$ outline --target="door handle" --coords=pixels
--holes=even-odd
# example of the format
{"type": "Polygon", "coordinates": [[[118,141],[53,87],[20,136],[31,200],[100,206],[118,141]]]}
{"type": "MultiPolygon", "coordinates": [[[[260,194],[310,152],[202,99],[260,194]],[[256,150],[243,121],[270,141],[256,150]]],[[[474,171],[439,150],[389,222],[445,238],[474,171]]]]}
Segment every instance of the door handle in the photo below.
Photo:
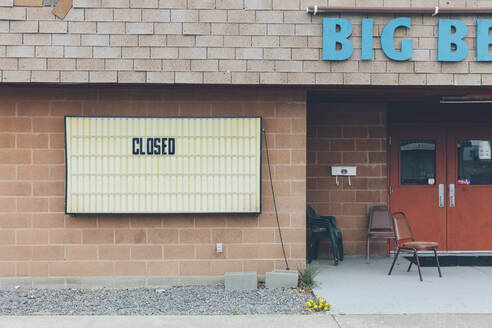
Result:
{"type": "Polygon", "coordinates": [[[439,194],[438,201],[439,207],[444,207],[444,184],[439,184],[438,188],[439,190],[439,194]]]}
{"type": "Polygon", "coordinates": [[[454,184],[450,184],[449,187],[449,206],[451,207],[455,207],[455,186],[454,184]]]}

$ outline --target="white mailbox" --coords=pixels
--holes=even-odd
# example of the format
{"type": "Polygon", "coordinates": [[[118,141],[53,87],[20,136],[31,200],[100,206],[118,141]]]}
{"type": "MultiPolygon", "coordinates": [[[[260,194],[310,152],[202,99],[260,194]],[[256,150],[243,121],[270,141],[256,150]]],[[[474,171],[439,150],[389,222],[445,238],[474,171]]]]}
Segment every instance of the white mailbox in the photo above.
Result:
{"type": "Polygon", "coordinates": [[[350,176],[356,176],[356,166],[332,166],[331,169],[331,175],[336,177],[336,184],[339,185],[339,182],[338,177],[340,176],[344,177],[342,176],[348,177],[348,182],[350,186],[351,184],[350,176]]]}
{"type": "Polygon", "coordinates": [[[331,168],[331,172],[332,176],[356,176],[356,166],[332,166],[331,168]]]}

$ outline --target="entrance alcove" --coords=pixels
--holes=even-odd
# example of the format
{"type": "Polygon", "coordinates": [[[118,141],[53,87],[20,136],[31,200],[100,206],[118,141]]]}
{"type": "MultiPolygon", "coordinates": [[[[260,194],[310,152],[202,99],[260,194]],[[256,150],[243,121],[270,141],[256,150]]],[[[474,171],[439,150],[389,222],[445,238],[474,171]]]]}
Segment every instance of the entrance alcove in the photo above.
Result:
{"type": "MultiPolygon", "coordinates": [[[[314,90],[308,94],[307,119],[307,202],[321,215],[334,215],[337,219],[337,225],[343,232],[345,254],[361,254],[365,252],[369,208],[375,205],[388,205],[392,211],[401,210],[408,212],[416,237],[441,241],[440,251],[486,251],[492,249],[482,240],[492,240],[492,228],[487,222],[489,215],[487,199],[492,199],[492,187],[482,183],[476,186],[458,185],[459,181],[468,178],[458,174],[459,145],[469,145],[469,151],[479,152],[480,143],[492,140],[492,111],[489,104],[441,104],[443,97],[487,93],[487,91],[461,88],[414,88],[343,87],[321,90],[314,90]],[[426,188],[432,188],[431,194],[420,193],[415,186],[410,186],[417,192],[402,197],[400,170],[400,142],[405,142],[406,134],[416,140],[437,140],[443,148],[436,156],[436,165],[448,168],[438,172],[442,176],[427,180],[426,188]],[[351,178],[351,185],[346,178],[339,178],[339,186],[331,173],[331,165],[348,165],[357,167],[357,176],[351,178]],[[461,192],[460,204],[473,202],[472,207],[449,208],[449,184],[455,184],[457,198],[461,192]],[[432,223],[438,216],[432,212],[427,212],[426,207],[439,207],[439,184],[443,184],[445,203],[440,209],[441,223],[432,223]],[[454,246],[449,245],[450,238],[455,238],[454,246]],[[454,226],[449,225],[454,214],[454,226]],[[476,223],[474,227],[469,226],[472,221],[476,223]],[[417,199],[415,195],[423,196],[417,199]]],[[[385,254],[388,250],[388,244],[382,240],[371,245],[371,253],[385,254]]],[[[320,245],[320,258],[329,257],[331,244],[328,240],[320,245]]],[[[473,170],[473,164],[469,167],[460,170],[473,170]]],[[[306,237],[309,243],[309,230],[306,237]]]]}

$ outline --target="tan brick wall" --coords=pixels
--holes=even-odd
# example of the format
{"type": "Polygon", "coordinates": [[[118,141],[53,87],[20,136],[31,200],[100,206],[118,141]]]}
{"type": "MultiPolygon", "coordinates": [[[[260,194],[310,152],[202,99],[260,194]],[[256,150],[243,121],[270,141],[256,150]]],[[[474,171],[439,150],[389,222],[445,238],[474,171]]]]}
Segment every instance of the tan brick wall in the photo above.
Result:
{"type": "Polygon", "coordinates": [[[85,276],[218,275],[228,271],[256,271],[260,273],[277,268],[284,268],[264,155],[262,180],[263,210],[260,216],[242,215],[99,215],[70,217],[64,214],[64,115],[218,116],[227,115],[261,115],[271,149],[272,173],[276,190],[279,213],[287,255],[293,268],[305,264],[305,254],[306,96],[304,91],[267,89],[127,88],[112,87],[49,88],[0,88],[0,276],[85,276]],[[215,251],[215,242],[224,243],[224,253],[218,255],[215,251]]]}
{"type": "Polygon", "coordinates": [[[321,60],[322,36],[322,15],[313,16],[305,12],[306,6],[397,7],[492,7],[489,0],[394,0],[232,0],[198,1],[175,0],[129,1],[74,0],[74,6],[64,20],[56,20],[49,7],[3,7],[0,11],[0,62],[1,82],[92,83],[183,83],[218,84],[377,85],[457,85],[464,86],[491,85],[492,77],[491,63],[476,63],[475,58],[475,15],[452,17],[466,22],[468,29],[469,56],[460,63],[437,62],[437,21],[447,16],[413,15],[411,30],[397,29],[396,41],[404,38],[414,40],[414,53],[412,59],[406,62],[391,61],[382,53],[379,37],[383,27],[395,15],[370,15],[374,20],[374,61],[360,61],[361,14],[344,15],[353,25],[352,40],[355,50],[351,59],[340,62],[325,62],[321,60]]]}
{"type": "MultiPolygon", "coordinates": [[[[370,206],[387,203],[387,165],[386,152],[387,148],[386,105],[377,103],[311,103],[308,108],[307,178],[307,203],[312,205],[321,215],[334,215],[337,219],[337,225],[342,229],[344,240],[344,249],[346,253],[352,253],[361,254],[365,252],[365,243],[367,232],[367,216],[370,206]],[[350,187],[347,178],[340,178],[340,186],[336,185],[335,177],[331,176],[331,165],[357,165],[357,176],[352,178],[350,187]]],[[[382,252],[386,250],[384,242],[374,242],[373,251],[382,252]]],[[[329,244],[321,244],[320,249],[320,254],[327,253],[329,249],[329,244]]]]}

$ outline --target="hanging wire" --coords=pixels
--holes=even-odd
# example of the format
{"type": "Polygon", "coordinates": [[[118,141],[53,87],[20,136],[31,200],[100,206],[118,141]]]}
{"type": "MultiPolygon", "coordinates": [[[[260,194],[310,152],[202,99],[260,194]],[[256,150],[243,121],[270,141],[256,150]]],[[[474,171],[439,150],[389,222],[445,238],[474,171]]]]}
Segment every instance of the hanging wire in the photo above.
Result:
{"type": "Polygon", "coordinates": [[[287,259],[284,246],[281,230],[279,222],[277,207],[272,178],[270,161],[269,156],[269,150],[267,140],[267,134],[265,129],[262,129],[263,134],[264,134],[266,153],[270,182],[272,194],[274,207],[276,218],[282,249],[285,262],[286,266],[286,270],[290,270],[287,259]]]}

